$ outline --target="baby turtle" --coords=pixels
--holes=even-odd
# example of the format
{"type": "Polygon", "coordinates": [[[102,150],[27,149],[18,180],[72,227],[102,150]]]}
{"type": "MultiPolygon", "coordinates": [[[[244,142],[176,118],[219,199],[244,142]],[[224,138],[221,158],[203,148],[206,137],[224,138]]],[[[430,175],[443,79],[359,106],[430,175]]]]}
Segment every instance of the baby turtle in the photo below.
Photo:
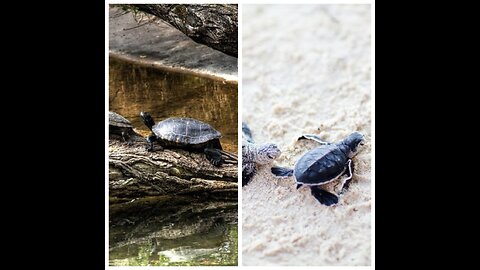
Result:
{"type": "Polygon", "coordinates": [[[280,156],[281,152],[279,148],[275,144],[271,143],[259,144],[254,144],[251,132],[249,128],[246,123],[242,123],[242,186],[245,186],[251,179],[255,173],[258,165],[265,165],[270,163],[279,156],[280,156]]]}
{"type": "Polygon", "coordinates": [[[156,124],[150,114],[146,112],[141,112],[140,115],[144,123],[153,132],[147,139],[147,151],[154,151],[154,146],[153,144],[156,140],[160,146],[160,150],[164,147],[180,148],[205,153],[207,159],[215,166],[221,166],[224,162],[222,155],[226,153],[222,149],[219,138],[221,137],[221,133],[208,124],[192,118],[169,118],[156,124]]]}
{"type": "Polygon", "coordinates": [[[130,145],[134,142],[131,141],[131,137],[135,134],[136,134],[133,129],[132,123],[122,116],[114,112],[110,111],[109,112],[109,134],[114,134],[122,137],[125,142],[129,145],[130,145]]]}
{"type": "Polygon", "coordinates": [[[334,144],[323,141],[316,135],[303,135],[299,139],[310,139],[319,142],[321,146],[309,151],[300,158],[296,163],[294,169],[277,167],[271,169],[272,173],[278,176],[289,176],[294,175],[297,185],[297,189],[303,185],[311,187],[311,194],[322,204],[329,206],[338,203],[338,196],[320,188],[320,186],[333,181],[344,175],[348,175],[342,187],[342,192],[347,189],[353,174],[353,167],[352,158],[358,153],[359,145],[363,145],[364,136],[358,132],[354,132],[343,140],[334,144]]]}

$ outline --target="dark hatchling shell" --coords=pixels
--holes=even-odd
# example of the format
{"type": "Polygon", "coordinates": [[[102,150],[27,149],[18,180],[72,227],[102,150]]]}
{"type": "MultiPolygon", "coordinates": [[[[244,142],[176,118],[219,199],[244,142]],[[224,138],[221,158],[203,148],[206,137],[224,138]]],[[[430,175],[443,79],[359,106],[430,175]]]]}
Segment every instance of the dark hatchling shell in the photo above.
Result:
{"type": "Polygon", "coordinates": [[[155,134],[160,138],[164,140],[186,144],[199,144],[207,142],[211,140],[221,138],[221,133],[208,124],[198,120],[190,118],[170,118],[157,123],[152,129],[155,134]]]}
{"type": "Polygon", "coordinates": [[[335,179],[344,172],[346,163],[349,158],[337,147],[339,146],[333,144],[316,148],[308,152],[301,157],[295,165],[294,174],[297,182],[306,184],[315,185],[326,183],[335,179]]]}
{"type": "Polygon", "coordinates": [[[134,128],[133,127],[130,121],[127,120],[127,119],[120,115],[114,112],[109,111],[109,125],[120,127],[130,128],[134,128]]]}

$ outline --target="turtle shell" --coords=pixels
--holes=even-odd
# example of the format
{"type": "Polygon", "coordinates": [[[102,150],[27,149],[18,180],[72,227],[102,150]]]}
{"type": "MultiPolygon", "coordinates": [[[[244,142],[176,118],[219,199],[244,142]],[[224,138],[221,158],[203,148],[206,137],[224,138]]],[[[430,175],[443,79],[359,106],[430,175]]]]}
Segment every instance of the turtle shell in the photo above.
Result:
{"type": "Polygon", "coordinates": [[[109,111],[109,125],[118,127],[133,128],[133,127],[130,121],[127,120],[127,119],[120,115],[114,112],[109,111]]]}
{"type": "Polygon", "coordinates": [[[198,120],[190,118],[169,118],[162,121],[153,126],[152,129],[156,136],[163,140],[164,140],[176,143],[187,144],[201,144],[221,137],[221,133],[208,124],[198,120]]]}
{"type": "Polygon", "coordinates": [[[327,183],[334,180],[344,172],[348,158],[340,149],[337,145],[333,144],[331,145],[324,145],[309,151],[301,157],[295,165],[294,174],[297,183],[309,185],[319,185],[327,183]]]}

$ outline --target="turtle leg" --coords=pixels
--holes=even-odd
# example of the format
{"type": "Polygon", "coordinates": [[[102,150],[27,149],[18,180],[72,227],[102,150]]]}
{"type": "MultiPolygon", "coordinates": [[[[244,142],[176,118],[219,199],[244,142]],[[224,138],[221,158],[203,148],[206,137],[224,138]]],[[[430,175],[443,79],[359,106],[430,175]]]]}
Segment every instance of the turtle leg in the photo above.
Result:
{"type": "Polygon", "coordinates": [[[349,187],[349,185],[352,179],[354,170],[354,165],[352,160],[350,158],[347,162],[347,167],[345,171],[344,175],[347,175],[347,178],[346,178],[341,190],[340,194],[344,193],[349,187]]]}
{"type": "Polygon", "coordinates": [[[129,146],[130,146],[134,143],[130,140],[131,138],[131,137],[129,133],[130,132],[124,131],[122,131],[121,134],[124,141],[129,146]]]}
{"type": "Polygon", "coordinates": [[[207,159],[215,166],[219,167],[220,166],[224,163],[224,160],[221,153],[221,150],[213,148],[205,148],[204,151],[205,154],[207,159]]]}
{"type": "Polygon", "coordinates": [[[317,142],[323,145],[327,145],[331,144],[331,143],[321,140],[319,136],[312,134],[305,134],[301,136],[297,139],[300,140],[307,139],[316,141],[317,142]]]}
{"type": "Polygon", "coordinates": [[[154,149],[154,145],[153,144],[156,140],[157,138],[155,134],[152,134],[147,137],[147,148],[146,146],[147,151],[152,152],[157,150],[161,150],[164,148],[160,147],[158,149],[154,149]]]}
{"type": "Polygon", "coordinates": [[[318,186],[311,186],[311,193],[315,198],[318,201],[322,204],[328,206],[334,205],[334,204],[338,203],[338,196],[327,191],[323,189],[318,186]]]}
{"type": "Polygon", "coordinates": [[[281,167],[272,167],[271,170],[272,173],[277,176],[284,177],[292,176],[293,174],[293,169],[289,168],[281,167]]]}
{"type": "Polygon", "coordinates": [[[254,143],[251,131],[247,124],[243,122],[242,123],[242,132],[245,136],[247,141],[250,143],[254,143]]]}
{"type": "Polygon", "coordinates": [[[256,171],[254,166],[253,164],[249,166],[250,167],[243,170],[242,171],[242,186],[243,186],[247,185],[255,173],[256,171]]]}

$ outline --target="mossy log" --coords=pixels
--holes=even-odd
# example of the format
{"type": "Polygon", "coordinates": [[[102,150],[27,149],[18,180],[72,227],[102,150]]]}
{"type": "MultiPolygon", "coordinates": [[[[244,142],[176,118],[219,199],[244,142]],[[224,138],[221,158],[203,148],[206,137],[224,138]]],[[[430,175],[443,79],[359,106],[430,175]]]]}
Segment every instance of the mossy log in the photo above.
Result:
{"type": "Polygon", "coordinates": [[[128,145],[116,136],[110,134],[109,147],[109,195],[111,203],[122,202],[141,197],[182,194],[195,194],[217,198],[237,200],[238,178],[237,162],[223,164],[220,168],[213,166],[205,157],[204,153],[197,153],[179,149],[165,149],[160,151],[150,152],[145,150],[146,142],[144,138],[136,137],[132,145],[128,145]]]}

